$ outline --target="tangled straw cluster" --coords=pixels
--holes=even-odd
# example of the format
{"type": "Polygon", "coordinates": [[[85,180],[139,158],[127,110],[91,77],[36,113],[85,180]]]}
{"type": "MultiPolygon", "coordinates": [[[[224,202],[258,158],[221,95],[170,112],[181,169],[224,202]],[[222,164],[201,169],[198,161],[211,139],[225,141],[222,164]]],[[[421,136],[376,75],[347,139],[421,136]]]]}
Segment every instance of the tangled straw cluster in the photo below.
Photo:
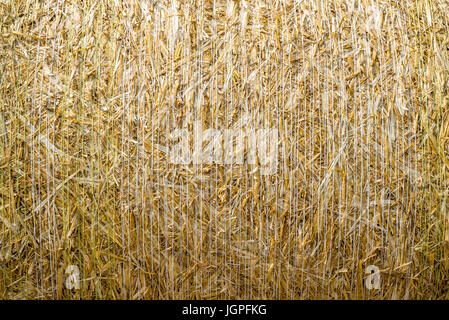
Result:
{"type": "Polygon", "coordinates": [[[449,114],[448,110],[449,36],[449,6],[446,0],[287,0],[195,1],[187,0],[73,1],[0,0],[0,299],[358,299],[448,299],[449,239],[448,201],[449,191],[449,114]],[[221,163],[171,163],[168,154],[175,141],[169,137],[177,128],[191,132],[197,120],[206,128],[224,130],[245,128],[278,130],[279,138],[276,171],[263,176],[260,162],[248,163],[248,149],[243,149],[244,163],[225,165],[221,163]],[[369,265],[379,268],[380,288],[372,289],[365,282],[369,265]],[[79,287],[67,284],[68,270],[79,270],[79,287]]]}

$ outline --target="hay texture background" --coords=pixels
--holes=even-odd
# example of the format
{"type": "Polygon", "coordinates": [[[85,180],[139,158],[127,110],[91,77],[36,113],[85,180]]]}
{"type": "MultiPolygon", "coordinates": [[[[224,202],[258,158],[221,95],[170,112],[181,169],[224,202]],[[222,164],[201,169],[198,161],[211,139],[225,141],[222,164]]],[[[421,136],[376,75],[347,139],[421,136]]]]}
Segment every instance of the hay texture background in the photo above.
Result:
{"type": "Polygon", "coordinates": [[[449,123],[448,102],[449,43],[449,6],[447,0],[402,0],[168,1],[131,0],[63,1],[0,0],[0,299],[411,299],[447,299],[449,285],[448,180],[449,123]],[[244,164],[201,163],[176,164],[168,161],[173,131],[180,127],[191,133],[196,120],[205,128],[228,129],[275,128],[279,133],[276,169],[273,174],[261,174],[261,164],[249,164],[246,146],[244,164]],[[366,270],[371,265],[379,267],[380,289],[368,289],[366,270]],[[80,289],[66,287],[72,266],[79,268],[80,289]]]}

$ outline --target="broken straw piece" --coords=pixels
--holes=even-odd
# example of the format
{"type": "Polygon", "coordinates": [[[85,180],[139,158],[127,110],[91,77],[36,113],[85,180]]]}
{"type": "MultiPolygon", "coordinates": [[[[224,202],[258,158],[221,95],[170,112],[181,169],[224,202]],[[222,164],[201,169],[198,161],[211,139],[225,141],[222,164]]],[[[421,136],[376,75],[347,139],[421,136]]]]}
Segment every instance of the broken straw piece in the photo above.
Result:
{"type": "MultiPolygon", "coordinates": [[[[41,143],[45,145],[47,149],[48,149],[54,153],[60,154],[63,152],[60,150],[49,141],[47,137],[40,133],[38,133],[38,139],[41,143]]],[[[18,114],[19,119],[25,123],[30,130],[32,135],[33,135],[38,131],[29,121],[29,120],[22,116],[23,115],[18,114]]]]}

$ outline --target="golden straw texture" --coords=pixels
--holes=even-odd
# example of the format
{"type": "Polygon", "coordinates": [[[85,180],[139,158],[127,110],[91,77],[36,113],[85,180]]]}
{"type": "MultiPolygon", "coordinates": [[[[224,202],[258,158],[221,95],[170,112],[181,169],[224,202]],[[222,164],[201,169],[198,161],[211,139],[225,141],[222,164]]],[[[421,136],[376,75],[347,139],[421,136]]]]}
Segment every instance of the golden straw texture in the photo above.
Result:
{"type": "MultiPolygon", "coordinates": [[[[239,1],[143,0],[46,0],[0,0],[0,299],[445,299],[449,298],[449,110],[449,3],[445,0],[243,0],[239,1]],[[172,163],[169,158],[176,128],[192,134],[196,122],[205,129],[236,130],[276,129],[279,135],[275,172],[262,174],[260,159],[251,165],[248,144],[243,145],[243,163],[172,163]],[[380,288],[369,289],[367,266],[379,268],[380,288]],[[71,265],[79,269],[79,289],[68,286],[71,265]]],[[[192,148],[192,136],[186,142],[192,148]]]]}

